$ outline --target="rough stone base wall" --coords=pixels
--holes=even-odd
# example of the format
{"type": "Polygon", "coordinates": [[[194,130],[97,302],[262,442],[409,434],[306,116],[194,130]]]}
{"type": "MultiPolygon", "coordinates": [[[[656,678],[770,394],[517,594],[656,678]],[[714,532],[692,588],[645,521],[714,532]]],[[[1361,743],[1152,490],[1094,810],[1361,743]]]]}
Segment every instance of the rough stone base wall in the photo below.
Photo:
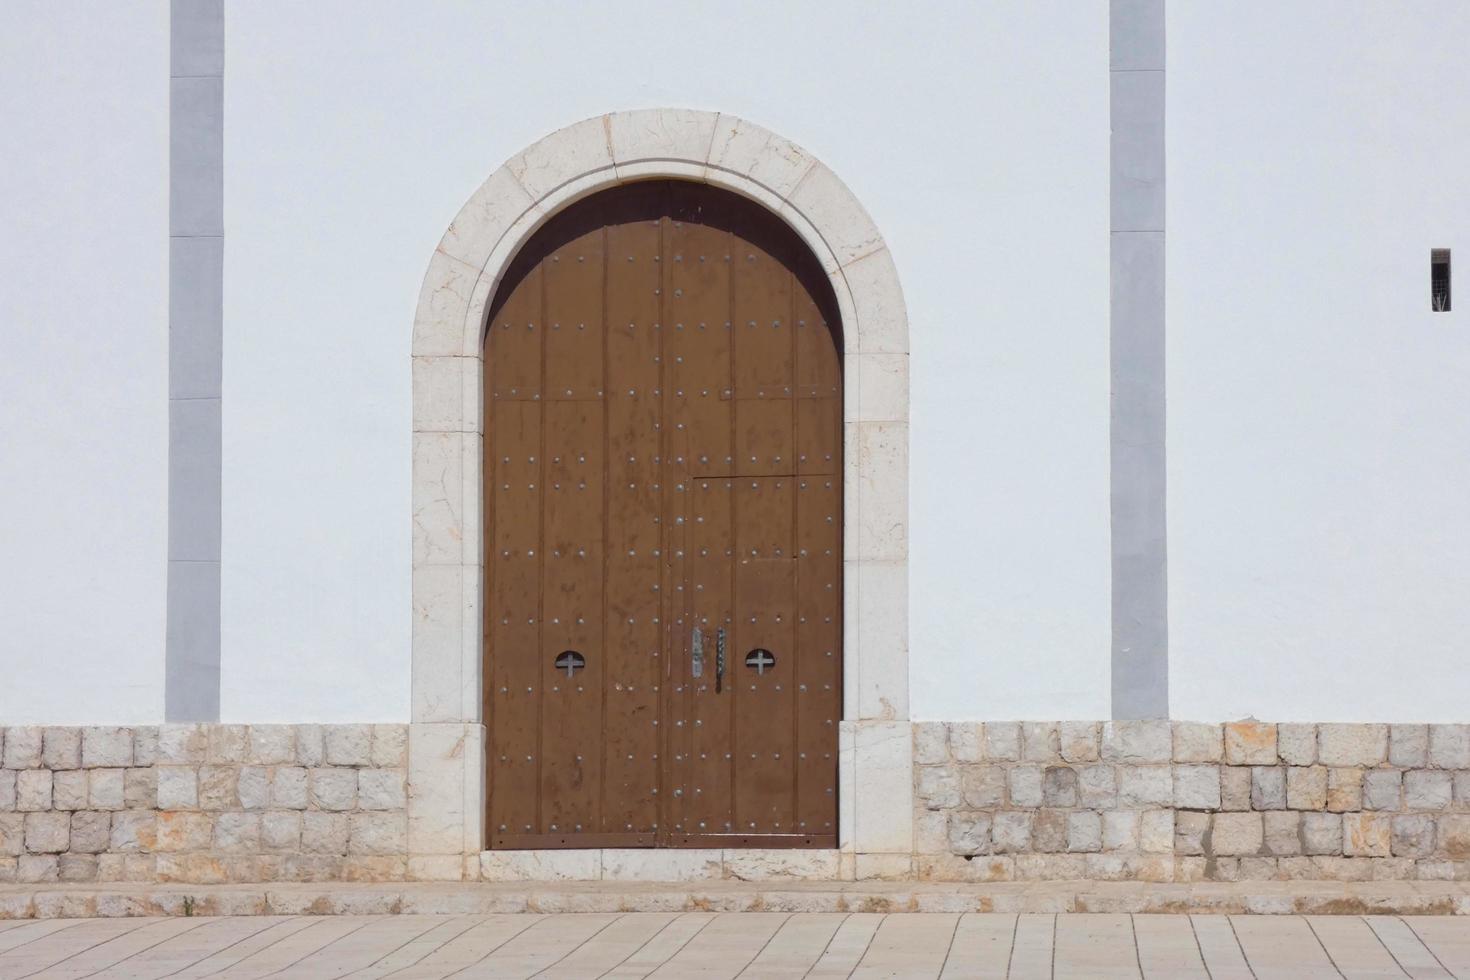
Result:
{"type": "Polygon", "coordinates": [[[210,883],[271,881],[402,880],[407,872],[406,780],[408,733],[407,725],[168,725],[157,727],[8,727],[0,735],[0,883],[153,881],[210,883]]]}
{"type": "Polygon", "coordinates": [[[1151,881],[1338,880],[1470,880],[1470,725],[1203,723],[1155,721],[1120,722],[918,723],[914,735],[916,872],[920,877],[949,880],[1132,879],[1151,881]]]}

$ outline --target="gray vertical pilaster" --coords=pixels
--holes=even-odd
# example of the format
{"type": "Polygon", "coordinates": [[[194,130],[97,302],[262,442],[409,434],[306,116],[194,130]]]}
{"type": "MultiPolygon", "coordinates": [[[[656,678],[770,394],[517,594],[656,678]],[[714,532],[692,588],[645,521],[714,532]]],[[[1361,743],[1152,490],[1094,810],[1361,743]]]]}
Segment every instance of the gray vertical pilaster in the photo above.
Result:
{"type": "Polygon", "coordinates": [[[223,184],[223,0],[171,0],[169,319],[169,518],[165,679],[165,717],[167,721],[215,721],[220,712],[220,565],[221,561],[223,184]]]}
{"type": "Polygon", "coordinates": [[[1165,430],[1165,0],[1110,0],[1111,219],[1110,246],[1112,629],[1112,716],[1124,719],[1168,717],[1168,660],[1165,430]]]}

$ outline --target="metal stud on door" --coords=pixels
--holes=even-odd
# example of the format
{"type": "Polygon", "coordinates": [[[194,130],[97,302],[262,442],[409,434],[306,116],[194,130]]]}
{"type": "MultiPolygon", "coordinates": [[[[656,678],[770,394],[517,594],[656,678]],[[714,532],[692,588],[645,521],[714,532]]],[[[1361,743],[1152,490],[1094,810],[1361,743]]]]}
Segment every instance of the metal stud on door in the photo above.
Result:
{"type": "Polygon", "coordinates": [[[840,684],[841,370],[835,304],[821,269],[788,227],[750,202],[702,185],[648,181],[599,194],[554,217],[516,257],[492,306],[486,340],[486,698],[490,735],[489,822],[492,846],[835,846],[836,837],[836,730],[840,684]]]}

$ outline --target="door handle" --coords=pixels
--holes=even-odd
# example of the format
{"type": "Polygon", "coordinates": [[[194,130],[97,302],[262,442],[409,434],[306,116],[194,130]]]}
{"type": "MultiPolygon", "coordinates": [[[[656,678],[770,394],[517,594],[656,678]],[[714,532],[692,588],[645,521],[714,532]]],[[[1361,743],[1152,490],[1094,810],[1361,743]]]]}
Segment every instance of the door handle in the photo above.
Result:
{"type": "Polygon", "coordinates": [[[725,671],[725,656],[726,636],[724,627],[719,627],[716,632],[716,657],[715,664],[716,670],[715,689],[716,693],[722,693],[722,681],[725,671]]]}

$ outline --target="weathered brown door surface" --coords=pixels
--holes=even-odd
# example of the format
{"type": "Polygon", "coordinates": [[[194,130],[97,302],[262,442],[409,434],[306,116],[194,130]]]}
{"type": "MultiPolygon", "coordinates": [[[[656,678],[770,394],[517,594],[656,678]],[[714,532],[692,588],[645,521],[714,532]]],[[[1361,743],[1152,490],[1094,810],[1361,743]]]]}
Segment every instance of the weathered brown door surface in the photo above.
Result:
{"type": "Polygon", "coordinates": [[[794,233],[773,215],[733,194],[693,183],[650,181],[598,194],[556,217],[529,242],[508,271],[488,318],[485,367],[486,716],[490,734],[488,824],[491,847],[698,846],[836,846],[837,728],[841,705],[842,503],[840,326],[826,276],[794,233]]]}

